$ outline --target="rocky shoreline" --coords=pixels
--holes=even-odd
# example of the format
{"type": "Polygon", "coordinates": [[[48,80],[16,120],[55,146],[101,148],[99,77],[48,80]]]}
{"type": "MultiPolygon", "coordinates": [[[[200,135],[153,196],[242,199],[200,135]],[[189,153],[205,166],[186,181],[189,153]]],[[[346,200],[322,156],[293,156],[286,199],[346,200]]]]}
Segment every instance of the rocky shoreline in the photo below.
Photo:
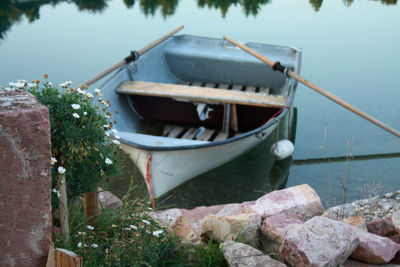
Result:
{"type": "Polygon", "coordinates": [[[170,232],[177,234],[183,238],[189,243],[196,245],[201,245],[203,241],[211,237],[222,244],[220,246],[230,266],[373,266],[378,264],[386,266],[400,266],[395,264],[400,263],[400,191],[386,194],[368,199],[360,200],[331,208],[325,211],[318,196],[312,188],[307,185],[300,185],[268,193],[255,201],[249,202],[228,204],[205,207],[200,207],[190,210],[176,208],[151,213],[153,218],[169,228],[170,232]]]}
{"type": "Polygon", "coordinates": [[[386,218],[392,216],[394,212],[400,211],[400,191],[394,191],[396,192],[388,193],[367,199],[358,200],[351,203],[348,203],[330,208],[326,212],[334,215],[339,218],[358,217],[362,217],[367,221],[371,221],[380,218],[386,218]]]}

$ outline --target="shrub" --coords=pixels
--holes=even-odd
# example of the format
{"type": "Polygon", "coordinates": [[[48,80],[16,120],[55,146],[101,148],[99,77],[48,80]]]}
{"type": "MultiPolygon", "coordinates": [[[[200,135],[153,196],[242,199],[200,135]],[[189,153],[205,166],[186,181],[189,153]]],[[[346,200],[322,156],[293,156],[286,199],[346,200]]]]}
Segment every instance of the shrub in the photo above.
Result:
{"type": "Polygon", "coordinates": [[[60,84],[61,90],[54,86],[48,81],[46,75],[41,87],[38,80],[32,83],[28,83],[25,81],[19,81],[16,83],[9,83],[13,87],[25,88],[37,98],[39,102],[48,107],[49,111],[51,128],[51,140],[53,189],[57,183],[56,181],[57,173],[65,171],[67,184],[68,196],[73,199],[88,192],[95,191],[96,186],[105,176],[116,172],[116,167],[113,163],[113,156],[119,142],[118,137],[112,127],[112,122],[108,122],[112,115],[106,109],[111,105],[106,101],[101,98],[101,91],[97,88],[93,94],[81,89],[74,90],[68,86],[72,83],[68,82],[60,84]]]}

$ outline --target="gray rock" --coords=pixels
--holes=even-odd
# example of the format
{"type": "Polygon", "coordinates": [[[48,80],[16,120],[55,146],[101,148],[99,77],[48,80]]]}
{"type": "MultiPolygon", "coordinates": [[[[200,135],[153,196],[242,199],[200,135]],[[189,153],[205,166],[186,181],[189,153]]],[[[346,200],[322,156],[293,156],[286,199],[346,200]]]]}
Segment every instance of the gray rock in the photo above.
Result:
{"type": "Polygon", "coordinates": [[[264,254],[260,251],[248,245],[231,241],[226,241],[220,245],[220,247],[226,260],[231,267],[253,266],[258,267],[270,266],[273,267],[285,267],[286,265],[280,262],[270,258],[269,256],[264,254]]]}

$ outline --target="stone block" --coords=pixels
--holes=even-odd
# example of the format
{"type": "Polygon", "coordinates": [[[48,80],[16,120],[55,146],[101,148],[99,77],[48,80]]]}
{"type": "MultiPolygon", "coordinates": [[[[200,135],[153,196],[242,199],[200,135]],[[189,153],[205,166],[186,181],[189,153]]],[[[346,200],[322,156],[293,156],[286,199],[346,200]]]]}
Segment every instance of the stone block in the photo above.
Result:
{"type": "Polygon", "coordinates": [[[285,267],[286,265],[282,263],[271,258],[260,251],[248,245],[236,242],[230,241],[226,241],[220,245],[222,251],[225,258],[230,266],[260,266],[281,267],[285,267]]]}
{"type": "Polygon", "coordinates": [[[281,248],[284,243],[285,227],[291,224],[300,224],[305,222],[301,219],[283,214],[275,214],[264,219],[261,226],[261,230],[262,238],[261,236],[262,243],[264,250],[268,252],[268,253],[279,254],[281,248]]]}
{"type": "Polygon", "coordinates": [[[358,244],[358,237],[355,233],[352,226],[342,222],[319,216],[317,216],[302,224],[291,224],[286,227],[285,241],[280,253],[281,257],[292,266],[340,266],[350,255],[356,248],[358,244]]]}
{"type": "Polygon", "coordinates": [[[222,217],[220,216],[210,214],[206,216],[203,220],[202,225],[202,233],[211,233],[213,239],[217,241],[236,240],[237,238],[240,242],[249,244],[255,246],[258,241],[258,230],[261,224],[261,216],[258,214],[252,213],[254,214],[241,214],[222,217]]]}
{"type": "Polygon", "coordinates": [[[380,264],[389,263],[396,255],[400,248],[400,245],[399,245],[388,238],[379,236],[359,229],[358,228],[354,228],[357,235],[359,239],[359,244],[357,248],[351,255],[352,258],[360,261],[372,264],[380,264]]]}
{"type": "Polygon", "coordinates": [[[50,160],[51,154],[49,113],[47,108],[39,103],[34,96],[23,90],[0,90],[0,213],[0,266],[44,266],[51,241],[51,181],[50,160]]]}
{"type": "Polygon", "coordinates": [[[324,210],[319,197],[313,189],[307,184],[291,187],[281,190],[274,191],[265,195],[260,198],[252,205],[247,205],[243,207],[242,212],[251,213],[257,213],[261,215],[263,219],[272,215],[280,213],[288,215],[292,215],[298,218],[302,217],[305,220],[309,219],[315,216],[323,214],[324,210]]]}

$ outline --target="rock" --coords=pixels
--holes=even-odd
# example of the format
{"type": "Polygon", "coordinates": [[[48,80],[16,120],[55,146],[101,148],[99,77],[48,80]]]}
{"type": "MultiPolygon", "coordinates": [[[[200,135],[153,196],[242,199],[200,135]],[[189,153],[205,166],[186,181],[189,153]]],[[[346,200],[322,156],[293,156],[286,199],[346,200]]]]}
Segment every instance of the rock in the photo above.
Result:
{"type": "Polygon", "coordinates": [[[179,209],[175,208],[162,211],[155,212],[151,212],[150,215],[153,219],[159,221],[163,225],[167,227],[171,227],[180,216],[184,216],[191,224],[194,231],[197,235],[201,235],[202,231],[202,222],[205,216],[212,214],[220,216],[228,216],[242,213],[242,206],[247,205],[254,204],[254,202],[245,202],[241,204],[236,203],[232,204],[228,204],[209,206],[205,206],[197,207],[193,209],[189,210],[185,209],[179,209]]]}
{"type": "Polygon", "coordinates": [[[400,211],[395,211],[397,212],[394,212],[391,218],[391,221],[393,225],[396,232],[399,233],[400,233],[400,211]]]}
{"type": "Polygon", "coordinates": [[[367,227],[366,222],[363,217],[348,217],[350,218],[343,219],[343,223],[344,222],[348,224],[358,228],[365,231],[368,231],[367,227]]]}
{"type": "Polygon", "coordinates": [[[264,250],[270,253],[278,254],[282,245],[284,244],[285,227],[291,224],[300,224],[305,222],[298,218],[292,216],[288,216],[283,214],[276,214],[266,218],[262,223],[261,228],[262,239],[261,239],[264,250]]]}
{"type": "Polygon", "coordinates": [[[219,241],[234,240],[238,239],[240,242],[248,244],[255,246],[258,241],[258,230],[261,224],[261,216],[257,214],[253,213],[254,214],[241,214],[237,215],[225,216],[224,217],[210,214],[205,217],[202,223],[202,233],[211,233],[213,240],[219,241]]]}
{"type": "Polygon", "coordinates": [[[400,246],[388,238],[379,236],[374,234],[363,231],[357,228],[354,228],[357,235],[359,239],[359,244],[357,248],[351,255],[352,258],[361,261],[372,264],[380,264],[389,263],[395,256],[397,252],[400,248],[400,246]]]}
{"type": "Polygon", "coordinates": [[[282,267],[286,266],[286,265],[278,261],[272,259],[268,256],[264,254],[260,251],[248,245],[231,241],[226,241],[220,245],[222,251],[225,258],[230,266],[261,266],[282,267]]]}
{"type": "Polygon", "coordinates": [[[171,228],[170,228],[172,232],[181,237],[185,240],[189,241],[192,243],[199,244],[201,240],[199,236],[200,235],[197,235],[193,229],[191,224],[190,221],[183,216],[179,216],[174,223],[171,228]]]}
{"type": "Polygon", "coordinates": [[[51,240],[51,175],[50,162],[51,154],[49,113],[47,108],[39,103],[34,96],[23,90],[11,90],[5,91],[0,89],[0,217],[0,266],[45,266],[51,240]]]}
{"type": "Polygon", "coordinates": [[[368,232],[384,237],[390,237],[396,235],[397,233],[391,218],[387,218],[381,219],[383,218],[378,218],[366,223],[367,228],[368,232]]]}
{"type": "Polygon", "coordinates": [[[151,218],[157,221],[162,225],[169,228],[173,226],[178,218],[182,216],[182,213],[180,209],[176,208],[172,209],[170,209],[162,211],[152,212],[151,212],[148,214],[152,217],[151,218]]]}
{"type": "MultiPolygon", "coordinates": [[[[376,267],[376,265],[373,265],[356,261],[354,260],[349,259],[345,261],[341,267],[376,267]]],[[[379,265],[379,267],[394,267],[399,265],[391,264],[385,264],[383,265],[379,265]]]]}
{"type": "Polygon", "coordinates": [[[281,190],[271,192],[258,199],[253,205],[244,206],[242,210],[247,213],[257,213],[261,215],[263,219],[270,216],[278,213],[282,213],[288,215],[294,215],[299,218],[306,220],[315,216],[323,214],[324,210],[319,197],[309,185],[304,184],[297,186],[291,187],[281,190]]]}
{"type": "Polygon", "coordinates": [[[106,207],[112,209],[120,208],[122,205],[121,200],[116,196],[110,192],[108,191],[104,191],[102,188],[98,187],[99,193],[98,198],[100,203],[102,207],[106,207]]]}
{"type": "Polygon", "coordinates": [[[336,221],[325,217],[317,216],[302,224],[291,224],[285,227],[286,234],[284,244],[282,247],[280,254],[291,266],[340,266],[356,248],[358,244],[358,238],[354,231],[352,226],[340,221],[336,221]]]}

